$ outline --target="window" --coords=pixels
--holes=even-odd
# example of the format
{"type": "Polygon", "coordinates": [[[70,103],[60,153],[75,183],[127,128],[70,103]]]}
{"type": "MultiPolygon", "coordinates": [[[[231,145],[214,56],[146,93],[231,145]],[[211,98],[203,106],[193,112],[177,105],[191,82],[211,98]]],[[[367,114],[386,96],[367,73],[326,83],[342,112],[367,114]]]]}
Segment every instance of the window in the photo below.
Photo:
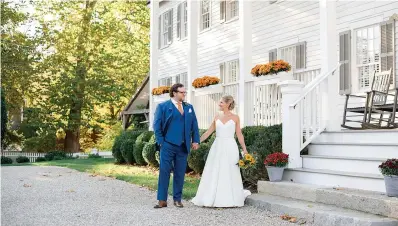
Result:
{"type": "Polygon", "coordinates": [[[209,0],[203,0],[201,1],[200,14],[200,25],[201,31],[205,30],[209,28],[210,28],[210,11],[211,1],[209,0]]]}
{"type": "Polygon", "coordinates": [[[269,62],[271,62],[277,60],[277,49],[273,49],[269,51],[269,62]]]}
{"type": "MultiPolygon", "coordinates": [[[[356,92],[361,92],[370,87],[374,72],[389,71],[392,67],[394,72],[394,54],[395,50],[394,43],[394,23],[391,21],[381,23],[357,29],[352,31],[350,30],[340,33],[339,44],[340,60],[338,61],[342,64],[340,67],[340,94],[348,94],[351,92],[351,88],[356,92]],[[355,51],[351,56],[351,49],[355,51]]],[[[394,73],[391,82],[394,83],[394,73]]]]}
{"type": "Polygon", "coordinates": [[[184,85],[184,87],[187,87],[188,86],[187,81],[187,72],[183,73],[182,73],[175,76],[175,83],[180,83],[184,85]]]}
{"type": "Polygon", "coordinates": [[[287,61],[292,67],[293,70],[296,70],[305,69],[306,65],[306,42],[301,42],[290,46],[279,48],[277,54],[277,58],[280,59],[287,61]]]}
{"type": "Polygon", "coordinates": [[[374,25],[368,27],[362,28],[355,30],[356,46],[356,65],[358,72],[358,82],[360,90],[369,86],[370,82],[370,77],[375,71],[380,72],[380,25],[374,25]]]}
{"type": "Polygon", "coordinates": [[[226,84],[237,82],[239,78],[239,61],[237,60],[232,60],[234,61],[230,61],[223,63],[220,64],[220,75],[221,83],[226,84]]]}
{"type": "Polygon", "coordinates": [[[159,80],[158,85],[159,83],[159,87],[162,86],[172,86],[172,77],[166,77],[168,78],[163,78],[159,80]]]}
{"type": "Polygon", "coordinates": [[[184,3],[179,4],[177,8],[177,38],[180,39],[187,37],[187,2],[182,2],[184,3]]]}
{"type": "Polygon", "coordinates": [[[238,17],[239,13],[239,2],[236,0],[224,0],[220,1],[220,20],[223,21],[228,21],[234,18],[238,17]]]}
{"type": "Polygon", "coordinates": [[[165,47],[171,44],[172,43],[173,35],[173,9],[170,10],[162,14],[159,18],[159,48],[165,47]]]}

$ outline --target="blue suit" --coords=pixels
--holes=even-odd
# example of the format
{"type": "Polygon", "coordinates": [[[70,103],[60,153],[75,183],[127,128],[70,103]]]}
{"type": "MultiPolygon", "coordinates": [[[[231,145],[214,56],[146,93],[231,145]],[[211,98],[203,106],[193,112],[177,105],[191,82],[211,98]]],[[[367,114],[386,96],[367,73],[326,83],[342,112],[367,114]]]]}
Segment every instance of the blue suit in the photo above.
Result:
{"type": "Polygon", "coordinates": [[[192,143],[200,143],[200,138],[197,119],[192,105],[185,103],[183,103],[184,114],[182,116],[171,100],[159,104],[156,110],[154,120],[153,126],[157,143],[160,147],[160,168],[158,184],[158,200],[166,201],[167,197],[171,170],[173,170],[173,197],[174,201],[181,201],[185,174],[187,163],[187,159],[190,149],[192,143]]]}

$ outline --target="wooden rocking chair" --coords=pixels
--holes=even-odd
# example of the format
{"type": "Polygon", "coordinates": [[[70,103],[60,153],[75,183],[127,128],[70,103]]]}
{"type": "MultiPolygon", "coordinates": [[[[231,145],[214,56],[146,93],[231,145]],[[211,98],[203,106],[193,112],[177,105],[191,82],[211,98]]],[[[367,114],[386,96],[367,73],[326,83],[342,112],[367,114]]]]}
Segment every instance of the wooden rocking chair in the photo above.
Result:
{"type": "Polygon", "coordinates": [[[342,127],[350,129],[368,129],[372,128],[380,129],[397,128],[397,124],[395,123],[397,103],[397,90],[394,95],[388,93],[390,88],[390,84],[392,73],[392,69],[384,72],[375,73],[372,80],[371,91],[367,92],[365,96],[355,95],[346,95],[346,99],[344,111],[342,127]],[[365,106],[361,107],[348,108],[348,102],[351,97],[358,98],[366,98],[365,106]],[[394,102],[391,104],[387,104],[387,100],[388,96],[394,96],[394,102]],[[358,123],[362,126],[356,127],[346,125],[347,122],[353,123],[358,123]],[[352,117],[361,117],[363,120],[351,120],[352,117]],[[387,114],[389,117],[387,118],[383,117],[387,114]],[[347,115],[347,113],[351,113],[351,115],[347,115]],[[373,117],[374,115],[379,117],[373,117]]]}

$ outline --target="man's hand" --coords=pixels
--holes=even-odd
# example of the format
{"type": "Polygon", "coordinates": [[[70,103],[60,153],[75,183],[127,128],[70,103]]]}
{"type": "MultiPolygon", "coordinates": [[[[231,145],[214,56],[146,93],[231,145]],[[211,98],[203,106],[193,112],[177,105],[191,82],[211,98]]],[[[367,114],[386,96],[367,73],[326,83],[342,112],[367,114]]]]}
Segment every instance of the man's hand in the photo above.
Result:
{"type": "Polygon", "coordinates": [[[195,150],[197,150],[199,148],[199,144],[197,143],[193,143],[192,145],[192,149],[195,150]]]}

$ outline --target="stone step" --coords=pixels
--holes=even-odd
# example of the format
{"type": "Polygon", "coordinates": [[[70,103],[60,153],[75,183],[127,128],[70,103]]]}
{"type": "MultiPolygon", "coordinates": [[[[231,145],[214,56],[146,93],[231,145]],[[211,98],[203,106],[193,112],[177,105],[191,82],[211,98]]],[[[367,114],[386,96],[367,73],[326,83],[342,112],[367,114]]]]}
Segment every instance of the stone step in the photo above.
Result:
{"type": "Polygon", "coordinates": [[[385,185],[383,176],[379,174],[370,174],[329,170],[320,169],[294,168],[292,169],[285,169],[283,176],[283,181],[286,181],[303,184],[311,184],[323,186],[336,187],[342,187],[358,189],[364,189],[372,191],[385,192],[385,185]]]}
{"type": "Polygon", "coordinates": [[[300,200],[265,194],[255,194],[248,197],[246,201],[247,204],[282,215],[286,214],[293,217],[297,217],[298,223],[305,223],[303,222],[311,223],[315,225],[330,226],[348,226],[352,225],[359,226],[398,226],[398,220],[376,215],[353,210],[346,209],[330,205],[322,204],[300,200]]]}
{"type": "Polygon", "coordinates": [[[339,171],[352,172],[373,174],[377,174],[381,175],[378,167],[382,162],[388,159],[380,158],[346,157],[337,156],[315,155],[302,155],[303,168],[316,169],[321,169],[339,171]]]}
{"type": "Polygon", "coordinates": [[[398,198],[386,196],[384,193],[355,189],[343,188],[334,188],[321,186],[293,183],[284,181],[278,182],[258,181],[258,192],[261,194],[266,194],[273,195],[300,200],[332,205],[343,208],[369,213],[375,214],[398,219],[398,198]]]}

